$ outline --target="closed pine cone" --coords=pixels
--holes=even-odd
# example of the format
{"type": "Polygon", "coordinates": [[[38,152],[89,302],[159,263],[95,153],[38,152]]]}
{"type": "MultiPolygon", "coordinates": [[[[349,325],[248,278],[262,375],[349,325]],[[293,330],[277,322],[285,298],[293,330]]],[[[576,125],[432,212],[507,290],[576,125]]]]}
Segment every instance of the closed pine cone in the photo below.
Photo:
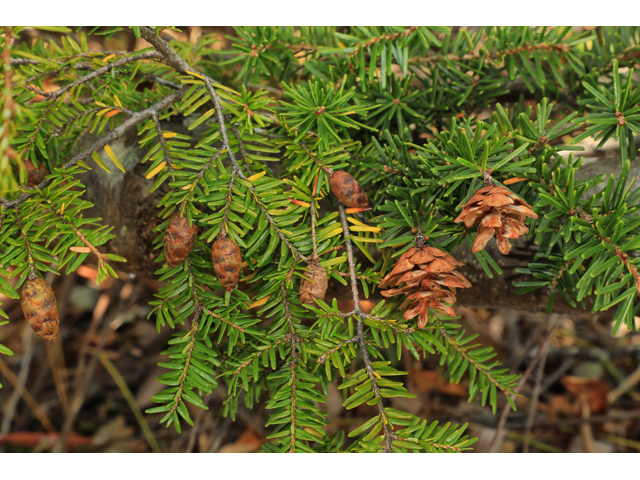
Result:
{"type": "Polygon", "coordinates": [[[301,303],[316,305],[315,299],[324,300],[328,285],[328,279],[326,269],[318,264],[309,264],[309,272],[305,272],[304,276],[301,281],[299,293],[301,303]]]}
{"type": "Polygon", "coordinates": [[[394,288],[380,292],[383,296],[390,297],[403,294],[407,295],[408,306],[403,317],[408,320],[419,315],[418,328],[424,328],[428,321],[429,309],[451,316],[455,316],[455,312],[451,306],[456,300],[456,288],[467,288],[472,285],[465,277],[454,269],[464,264],[455,259],[450,255],[436,248],[424,245],[411,248],[401,256],[391,272],[380,282],[380,287],[395,287],[400,284],[405,283],[401,288],[394,288]]]}
{"type": "Polygon", "coordinates": [[[472,249],[474,253],[483,250],[490,239],[495,235],[497,244],[501,253],[505,255],[509,253],[511,246],[508,239],[515,239],[529,231],[525,224],[526,217],[537,219],[537,214],[532,210],[531,206],[517,196],[507,188],[490,185],[479,189],[469,201],[463,206],[463,210],[454,222],[464,222],[468,229],[479,224],[477,235],[472,249]]]}
{"type": "Polygon", "coordinates": [[[186,217],[175,216],[171,221],[165,233],[164,240],[164,249],[166,262],[171,267],[175,267],[182,263],[192,250],[195,243],[197,229],[196,225],[190,226],[186,217]]]}
{"type": "Polygon", "coordinates": [[[351,175],[345,171],[339,170],[334,172],[330,178],[330,186],[331,190],[341,203],[348,208],[369,208],[369,201],[367,196],[359,182],[351,175]]]}
{"type": "Polygon", "coordinates": [[[21,304],[24,316],[28,321],[32,329],[43,338],[50,341],[55,342],[58,334],[58,313],[56,297],[49,283],[44,278],[37,277],[26,280],[21,293],[21,304]]]}
{"type": "Polygon", "coordinates": [[[234,241],[227,237],[223,238],[218,238],[213,244],[211,252],[213,265],[216,276],[229,293],[233,291],[239,280],[242,266],[242,255],[239,247],[234,241]]]}
{"type": "Polygon", "coordinates": [[[27,172],[28,177],[27,180],[27,186],[33,187],[41,183],[45,179],[48,174],[47,170],[44,167],[42,162],[39,162],[38,167],[30,160],[24,160],[24,166],[27,172]]]}

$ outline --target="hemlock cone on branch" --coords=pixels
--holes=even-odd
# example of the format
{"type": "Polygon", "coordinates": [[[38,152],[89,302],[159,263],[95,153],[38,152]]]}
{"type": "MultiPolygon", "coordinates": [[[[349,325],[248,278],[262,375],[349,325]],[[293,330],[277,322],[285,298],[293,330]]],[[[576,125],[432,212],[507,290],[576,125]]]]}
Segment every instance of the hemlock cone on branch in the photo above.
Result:
{"type": "Polygon", "coordinates": [[[197,227],[194,225],[190,226],[186,217],[175,216],[171,221],[165,233],[164,244],[165,259],[168,265],[172,267],[178,266],[189,254],[193,248],[197,231],[197,227]]]}
{"type": "Polygon", "coordinates": [[[58,327],[59,323],[57,303],[55,295],[51,286],[46,280],[41,277],[35,277],[26,281],[23,287],[20,299],[23,313],[33,330],[43,338],[52,342],[56,341],[58,334],[58,327]]]}
{"type": "Polygon", "coordinates": [[[526,217],[537,219],[538,215],[533,212],[531,206],[504,187],[489,185],[478,190],[470,200],[464,205],[461,214],[453,221],[463,222],[468,229],[478,225],[478,233],[471,250],[475,253],[484,249],[488,241],[495,236],[498,247],[502,254],[507,255],[511,249],[511,245],[508,239],[515,239],[529,231],[525,224],[526,217]]]}

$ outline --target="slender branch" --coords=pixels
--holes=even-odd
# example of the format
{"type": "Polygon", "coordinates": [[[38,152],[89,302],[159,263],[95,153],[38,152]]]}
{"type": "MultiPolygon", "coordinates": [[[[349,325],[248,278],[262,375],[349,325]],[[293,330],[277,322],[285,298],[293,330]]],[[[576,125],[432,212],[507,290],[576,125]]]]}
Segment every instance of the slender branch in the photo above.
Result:
{"type": "Polygon", "coordinates": [[[32,76],[26,78],[21,82],[24,88],[28,88],[29,83],[44,77],[57,74],[68,69],[73,68],[76,70],[93,70],[93,67],[89,64],[82,63],[78,63],[71,66],[65,66],[58,69],[52,70],[48,70],[32,76]]]}
{"type": "Polygon", "coordinates": [[[383,35],[379,37],[374,37],[367,41],[361,43],[357,45],[354,49],[348,56],[350,58],[357,56],[361,50],[377,43],[391,41],[395,40],[399,38],[408,36],[415,31],[419,27],[415,26],[412,26],[407,28],[404,32],[400,32],[393,34],[389,34],[383,35]]]}
{"type": "Polygon", "coordinates": [[[319,259],[317,247],[316,230],[316,218],[317,214],[316,209],[316,204],[315,197],[318,179],[318,175],[316,177],[311,194],[311,211],[310,209],[311,223],[312,240],[313,250],[313,261],[317,263],[319,259]]]}
{"type": "MultiPolygon", "coordinates": [[[[146,27],[141,27],[141,36],[146,40],[153,45],[156,50],[163,55],[168,64],[181,73],[193,72],[203,78],[208,93],[214,105],[216,117],[218,121],[223,150],[226,149],[232,166],[232,174],[235,169],[236,175],[243,180],[248,181],[243,172],[231,148],[227,132],[227,128],[221,106],[220,99],[215,90],[213,85],[214,81],[191,67],[170,47],[168,43],[155,34],[152,30],[146,27]]],[[[262,203],[257,193],[253,187],[249,186],[248,188],[268,221],[273,225],[276,233],[292,252],[295,257],[308,263],[308,258],[300,253],[292,244],[281,231],[262,203]]],[[[242,141],[238,138],[242,150],[243,148],[242,141]]],[[[227,205],[224,210],[228,211],[227,205]]],[[[234,186],[230,182],[230,187],[234,186]]]]}
{"type": "MultiPolygon", "coordinates": [[[[373,277],[362,275],[357,275],[356,278],[360,280],[367,280],[372,282],[381,280],[381,279],[377,277],[373,277]]],[[[332,273],[335,273],[340,276],[344,277],[348,277],[351,275],[348,273],[336,271],[335,271],[332,273]]]]}
{"type": "MultiPolygon", "coordinates": [[[[287,246],[297,260],[301,260],[307,263],[310,262],[309,258],[300,253],[287,238],[282,232],[275,221],[268,212],[262,201],[253,186],[249,185],[248,188],[265,217],[274,228],[278,236],[287,246]]],[[[246,181],[248,181],[238,166],[236,169],[239,177],[246,181]]]]}
{"type": "MultiPolygon", "coordinates": [[[[49,57],[49,60],[60,62],[66,62],[72,59],[79,58],[85,58],[101,56],[118,55],[126,55],[131,52],[123,51],[107,50],[109,51],[93,51],[83,52],[66,57],[58,58],[54,59],[49,57]]],[[[43,63],[38,60],[27,59],[21,58],[11,58],[11,65],[35,65],[43,63]]]]}
{"type": "Polygon", "coordinates": [[[24,231],[24,228],[21,222],[19,208],[16,212],[16,218],[20,231],[21,236],[25,242],[25,246],[27,253],[27,260],[30,268],[29,281],[37,277],[36,271],[28,238],[27,237],[24,231]]]}
{"type": "MultiPolygon", "coordinates": [[[[110,142],[119,138],[125,134],[127,130],[135,125],[139,122],[165,109],[180,99],[188,91],[188,86],[185,86],[154,104],[148,108],[134,114],[120,125],[99,139],[81,153],[72,158],[70,161],[64,164],[63,168],[67,169],[90,156],[93,152],[102,148],[110,142]]],[[[0,203],[3,204],[5,209],[14,209],[35,194],[29,193],[15,200],[9,201],[0,198],[0,203]]],[[[52,182],[49,180],[45,180],[36,187],[40,190],[45,188],[52,182]]]]}
{"type": "Polygon", "coordinates": [[[483,59],[485,64],[489,64],[496,59],[502,59],[507,56],[523,53],[531,53],[541,51],[554,51],[563,54],[569,51],[569,45],[565,44],[550,45],[545,42],[532,45],[525,45],[500,51],[488,52],[481,52],[479,49],[464,55],[446,54],[448,55],[434,54],[423,57],[415,57],[408,60],[408,64],[431,64],[431,65],[445,61],[460,62],[483,59]]]}
{"type": "Polygon", "coordinates": [[[328,357],[346,345],[358,342],[359,338],[357,335],[351,338],[343,341],[336,345],[336,346],[325,352],[318,358],[317,363],[324,363],[328,357]]]}
{"type": "Polygon", "coordinates": [[[611,241],[610,237],[605,237],[601,235],[593,223],[593,216],[586,213],[581,208],[576,208],[569,211],[568,214],[572,216],[576,216],[581,219],[591,224],[591,228],[595,230],[598,238],[603,242],[613,246],[615,254],[632,275],[635,283],[638,295],[640,296],[640,275],[635,266],[630,260],[628,255],[621,250],[618,246],[611,241]]]}
{"type": "Polygon", "coordinates": [[[162,85],[167,86],[176,90],[180,89],[181,85],[175,83],[158,76],[150,74],[145,74],[144,77],[146,80],[162,85]]]}
{"type": "Polygon", "coordinates": [[[103,107],[95,107],[78,113],[72,117],[67,121],[60,127],[54,128],[52,132],[47,139],[48,140],[55,136],[59,135],[62,133],[70,126],[80,118],[103,109],[103,107]]]}
{"type": "Polygon", "coordinates": [[[13,66],[26,65],[37,65],[41,63],[40,61],[36,60],[29,59],[23,58],[11,58],[9,63],[13,66]]]}
{"type": "Polygon", "coordinates": [[[227,231],[226,227],[228,219],[228,214],[232,198],[232,191],[234,186],[235,180],[238,170],[234,168],[232,168],[229,182],[227,192],[225,206],[223,211],[223,215],[221,225],[221,234],[224,239],[227,235],[227,231]]]}
{"type": "Polygon", "coordinates": [[[372,389],[377,400],[380,419],[383,425],[385,441],[385,445],[381,452],[388,453],[392,452],[392,442],[395,437],[391,430],[385,408],[379,390],[377,379],[374,373],[365,341],[363,319],[369,316],[362,311],[359,299],[352,242],[350,238],[350,233],[345,209],[343,205],[339,204],[339,212],[343,230],[343,234],[347,251],[347,256],[351,280],[351,284],[352,296],[354,304],[354,313],[357,318],[357,342],[360,348],[361,354],[368,376],[371,381],[372,389]]]}
{"type": "Polygon", "coordinates": [[[319,160],[317,156],[313,154],[306,144],[304,142],[300,141],[299,143],[304,149],[307,153],[322,170],[330,177],[333,175],[333,169],[327,166],[320,160],[319,160]]]}
{"type": "Polygon", "coordinates": [[[295,332],[295,327],[290,309],[289,302],[286,297],[286,290],[284,282],[281,282],[281,294],[286,318],[289,328],[289,334],[287,337],[291,345],[291,353],[292,359],[288,364],[291,374],[291,391],[290,395],[291,405],[291,412],[290,416],[291,420],[291,436],[289,453],[294,453],[295,449],[296,435],[295,437],[296,423],[296,399],[295,397],[297,388],[296,385],[296,373],[295,368],[297,365],[297,359],[298,355],[297,350],[297,344],[300,340],[298,336],[295,332]]]}
{"type": "Polygon", "coordinates": [[[53,92],[46,92],[40,93],[50,101],[54,101],[62,95],[74,87],[88,82],[104,74],[117,67],[141,60],[158,59],[162,57],[158,52],[146,52],[142,54],[129,57],[125,57],[117,60],[96,70],[61,88],[53,92]]]}
{"type": "Polygon", "coordinates": [[[242,370],[252,363],[254,358],[261,355],[265,352],[277,347],[281,343],[286,340],[283,338],[271,345],[265,349],[259,351],[253,354],[243,363],[239,365],[237,369],[233,374],[234,376],[239,374],[242,370]]]}
{"type": "Polygon", "coordinates": [[[246,168],[250,176],[253,175],[252,171],[246,161],[247,153],[243,142],[242,141],[240,134],[236,126],[231,123],[230,126],[231,130],[238,142],[241,159],[244,160],[244,168],[246,168]]]}
{"type": "Polygon", "coordinates": [[[448,344],[454,348],[461,356],[471,364],[475,366],[478,372],[483,372],[490,381],[500,390],[506,395],[510,394],[509,390],[508,390],[503,387],[490,375],[490,371],[482,368],[477,361],[476,361],[466,353],[467,349],[459,345],[446,331],[446,330],[438,318],[434,316],[435,320],[440,328],[440,330],[445,338],[448,344]]]}
{"type": "Polygon", "coordinates": [[[184,388],[184,384],[190,364],[193,350],[195,346],[195,337],[200,323],[202,307],[198,302],[198,306],[196,312],[195,320],[189,333],[190,337],[190,343],[186,353],[185,364],[179,382],[178,389],[174,397],[174,404],[169,412],[169,418],[172,418],[182,398],[184,388]]]}
{"type": "Polygon", "coordinates": [[[161,147],[163,151],[165,161],[169,172],[173,173],[174,170],[172,165],[170,156],[166,145],[166,141],[163,135],[163,132],[160,124],[159,119],[155,112],[151,117],[154,123],[156,131],[160,141],[161,147]]]}
{"type": "Polygon", "coordinates": [[[48,197],[41,193],[41,195],[46,201],[40,203],[50,209],[63,223],[71,228],[79,239],[86,245],[97,258],[100,267],[103,267],[108,260],[107,256],[98,251],[97,249],[73,223],[73,222],[67,220],[65,216],[58,211],[56,208],[48,197]]]}
{"type": "Polygon", "coordinates": [[[461,452],[465,450],[464,448],[451,446],[450,445],[440,444],[428,441],[422,441],[436,448],[455,451],[456,452],[461,452]]]}
{"type": "MultiPolygon", "coordinates": [[[[211,167],[213,161],[217,159],[225,150],[220,150],[214,154],[209,160],[205,166],[197,173],[189,191],[194,191],[207,170],[211,167]]],[[[180,209],[181,215],[184,215],[184,211],[186,203],[189,198],[189,193],[187,193],[181,203],[181,207],[180,209]]]]}
{"type": "Polygon", "coordinates": [[[227,320],[221,316],[213,312],[207,308],[203,309],[210,315],[225,323],[231,327],[243,333],[245,333],[245,331],[242,327],[231,322],[227,320]]]}

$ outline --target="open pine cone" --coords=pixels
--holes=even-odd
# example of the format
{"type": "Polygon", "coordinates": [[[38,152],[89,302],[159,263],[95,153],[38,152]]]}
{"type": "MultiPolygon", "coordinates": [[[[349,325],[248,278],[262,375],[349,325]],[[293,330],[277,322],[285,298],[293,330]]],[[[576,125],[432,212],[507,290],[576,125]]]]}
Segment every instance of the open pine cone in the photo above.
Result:
{"type": "Polygon", "coordinates": [[[509,253],[511,247],[508,238],[516,239],[521,235],[528,232],[528,228],[524,223],[527,217],[538,219],[537,214],[532,210],[531,206],[517,196],[507,188],[490,185],[479,189],[467,203],[463,205],[463,209],[459,216],[453,221],[458,222],[464,222],[468,229],[479,224],[477,235],[472,249],[474,253],[483,250],[490,239],[495,235],[497,244],[501,253],[505,255],[509,253]]]}
{"type": "Polygon", "coordinates": [[[392,271],[382,280],[379,287],[395,287],[400,284],[405,283],[401,288],[394,288],[380,292],[383,296],[390,297],[403,294],[407,295],[408,307],[405,311],[404,316],[407,320],[419,315],[418,328],[424,328],[428,321],[429,308],[447,315],[456,316],[451,306],[456,300],[456,288],[466,288],[471,287],[471,283],[455,269],[464,264],[456,260],[450,255],[434,247],[421,245],[410,249],[402,255],[392,271]]]}

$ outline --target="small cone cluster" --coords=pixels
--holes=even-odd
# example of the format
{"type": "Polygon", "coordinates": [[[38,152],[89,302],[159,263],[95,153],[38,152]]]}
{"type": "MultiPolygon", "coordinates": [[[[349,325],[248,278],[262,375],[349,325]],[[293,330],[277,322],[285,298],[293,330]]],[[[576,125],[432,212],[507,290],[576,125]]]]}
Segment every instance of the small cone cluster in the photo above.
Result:
{"type": "Polygon", "coordinates": [[[193,248],[195,241],[197,229],[196,225],[190,226],[186,217],[176,216],[171,221],[165,233],[164,240],[164,249],[166,262],[171,267],[175,267],[181,264],[193,248]]]}
{"type": "Polygon", "coordinates": [[[428,321],[430,309],[451,316],[456,316],[452,306],[456,301],[456,288],[466,288],[471,287],[471,283],[461,274],[454,269],[465,264],[456,260],[450,255],[436,248],[424,245],[423,237],[419,236],[418,241],[418,246],[411,248],[401,256],[394,268],[380,283],[380,288],[391,287],[396,287],[404,283],[402,287],[381,291],[382,296],[391,297],[398,295],[406,294],[408,304],[403,317],[408,320],[418,316],[418,328],[424,328],[428,321]]]}
{"type": "Polygon", "coordinates": [[[333,173],[330,178],[330,186],[331,190],[338,199],[345,207],[352,208],[361,208],[365,209],[370,207],[368,198],[362,187],[354,177],[345,171],[338,170],[333,173]]]}
{"type": "Polygon", "coordinates": [[[56,298],[50,284],[43,278],[34,276],[26,281],[21,293],[21,304],[24,316],[28,321],[32,329],[43,338],[52,342],[56,341],[58,333],[58,312],[56,298]]]}
{"type": "Polygon", "coordinates": [[[220,237],[214,243],[211,250],[212,260],[215,274],[225,289],[230,293],[234,290],[239,280],[242,267],[242,255],[239,247],[234,241],[227,237],[220,237]]]}
{"type": "Polygon", "coordinates": [[[507,255],[511,249],[511,245],[508,239],[516,239],[521,235],[528,232],[528,228],[524,224],[526,217],[537,219],[538,217],[533,211],[530,205],[518,197],[508,189],[491,184],[478,190],[470,200],[463,206],[463,210],[454,222],[464,222],[467,228],[479,225],[477,234],[472,251],[476,253],[484,249],[488,241],[495,236],[498,247],[502,254],[507,255]]]}
{"type": "Polygon", "coordinates": [[[328,285],[328,279],[326,269],[316,263],[309,264],[309,272],[305,272],[304,276],[301,281],[299,293],[301,303],[316,305],[315,299],[319,299],[324,301],[328,285]]]}

